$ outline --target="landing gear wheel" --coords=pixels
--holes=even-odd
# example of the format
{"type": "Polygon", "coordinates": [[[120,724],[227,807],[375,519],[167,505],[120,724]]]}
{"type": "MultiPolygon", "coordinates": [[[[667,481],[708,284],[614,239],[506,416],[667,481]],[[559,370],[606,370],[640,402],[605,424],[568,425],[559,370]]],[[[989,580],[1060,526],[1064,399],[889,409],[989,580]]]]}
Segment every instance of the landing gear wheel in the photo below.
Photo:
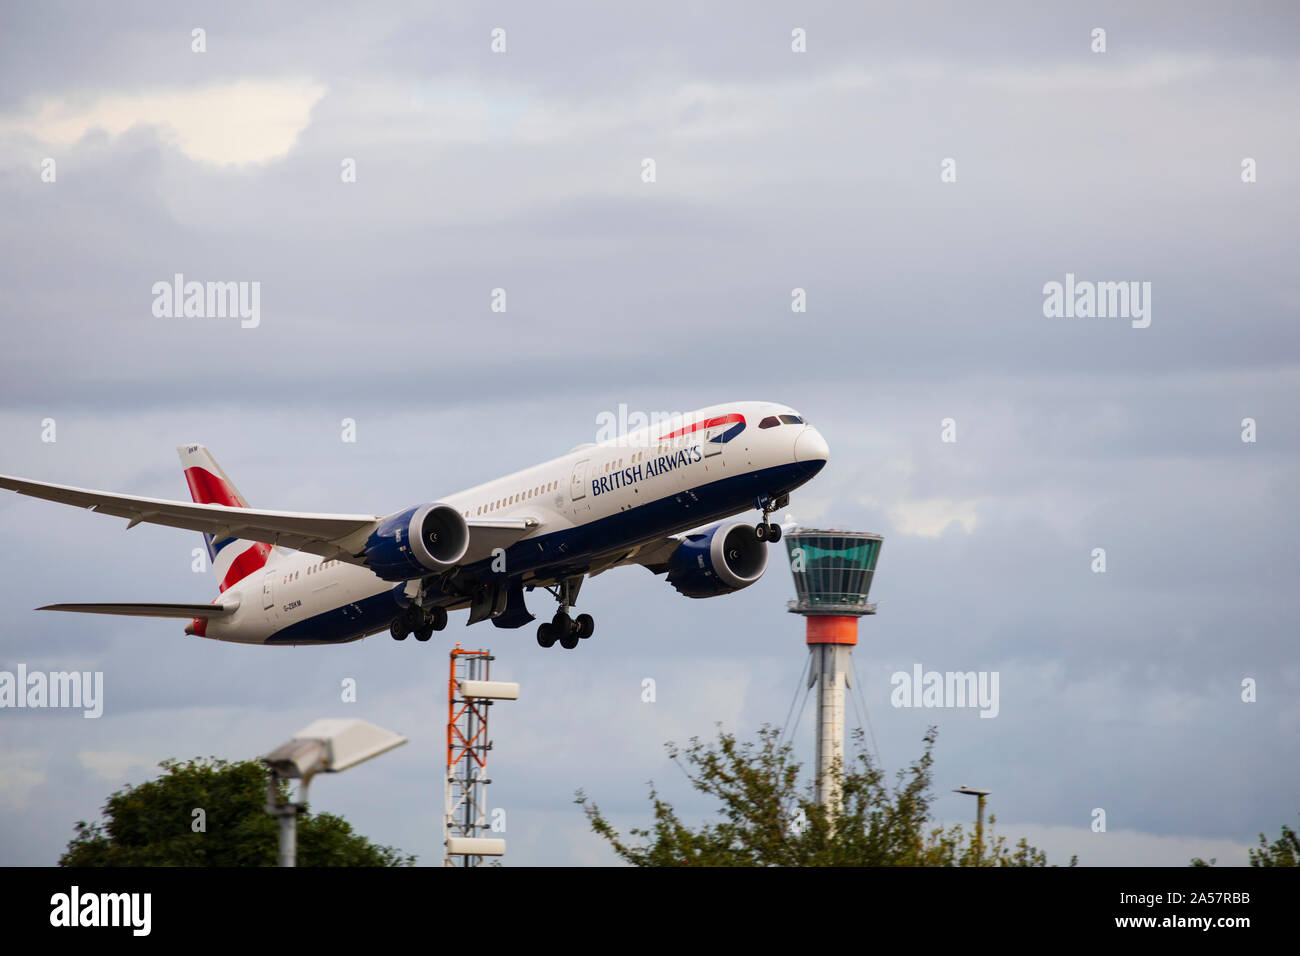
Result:
{"type": "Polygon", "coordinates": [[[406,639],[409,633],[409,628],[403,615],[395,618],[390,625],[390,633],[393,638],[398,641],[402,641],[406,639]]]}
{"type": "Polygon", "coordinates": [[[579,615],[574,622],[576,631],[579,639],[586,639],[591,637],[594,632],[594,620],[591,615],[583,613],[579,615]]]}
{"type": "Polygon", "coordinates": [[[561,637],[573,628],[573,623],[570,617],[565,611],[561,610],[556,613],[551,622],[552,627],[558,632],[556,637],[561,637]]]}
{"type": "Polygon", "coordinates": [[[566,649],[575,649],[580,640],[576,627],[571,628],[560,637],[560,645],[566,649]]]}
{"type": "Polygon", "coordinates": [[[426,642],[431,639],[434,629],[432,624],[424,624],[414,629],[413,634],[416,640],[422,642],[426,642]]]}
{"type": "Polygon", "coordinates": [[[755,527],[756,538],[761,541],[767,541],[769,525],[765,522],[760,522],[755,527]]]}
{"type": "Polygon", "coordinates": [[[432,630],[436,631],[440,631],[446,628],[448,621],[448,615],[446,609],[441,607],[435,607],[431,613],[432,630]]]}
{"type": "Polygon", "coordinates": [[[780,525],[773,523],[768,525],[768,530],[767,534],[769,542],[776,543],[781,539],[782,531],[780,525]]]}
{"type": "Polygon", "coordinates": [[[537,634],[537,641],[540,646],[544,648],[552,647],[556,641],[555,629],[551,623],[543,623],[538,627],[537,634]]]}

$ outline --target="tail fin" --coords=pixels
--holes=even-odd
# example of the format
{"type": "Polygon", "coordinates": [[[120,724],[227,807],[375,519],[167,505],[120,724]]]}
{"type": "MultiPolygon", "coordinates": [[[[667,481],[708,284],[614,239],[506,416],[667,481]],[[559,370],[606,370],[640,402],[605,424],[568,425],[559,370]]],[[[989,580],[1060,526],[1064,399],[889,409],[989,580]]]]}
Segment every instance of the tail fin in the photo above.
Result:
{"type": "MultiPolygon", "coordinates": [[[[229,507],[248,508],[247,502],[204,446],[192,443],[177,448],[194,503],[217,504],[229,507]]],[[[230,538],[217,539],[211,534],[204,534],[211,566],[217,578],[219,591],[223,592],[239,581],[263,568],[272,552],[270,544],[230,538]]]]}

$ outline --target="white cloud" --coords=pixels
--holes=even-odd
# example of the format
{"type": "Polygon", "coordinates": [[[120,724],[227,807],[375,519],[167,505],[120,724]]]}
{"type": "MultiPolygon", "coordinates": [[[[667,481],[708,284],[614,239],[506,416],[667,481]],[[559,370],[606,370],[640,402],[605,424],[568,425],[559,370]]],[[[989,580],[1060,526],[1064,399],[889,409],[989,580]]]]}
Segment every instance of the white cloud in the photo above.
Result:
{"type": "Polygon", "coordinates": [[[12,809],[21,809],[25,807],[32,791],[46,781],[47,773],[40,765],[43,759],[41,754],[33,752],[0,753],[0,807],[12,809]]]}
{"type": "Polygon", "coordinates": [[[948,526],[954,522],[960,524],[968,535],[973,531],[977,522],[977,499],[957,499],[945,497],[936,497],[925,499],[904,499],[889,509],[889,516],[900,533],[934,538],[940,537],[948,526]]]}
{"type": "Polygon", "coordinates": [[[165,137],[193,160],[216,164],[262,163],[285,157],[309,123],[311,110],[326,92],[322,83],[304,79],[278,80],[246,80],[198,89],[107,95],[92,100],[71,96],[49,100],[22,115],[0,119],[0,133],[22,133],[50,146],[71,146],[92,130],[101,129],[115,136],[139,126],[163,127],[165,137]]]}
{"type": "Polygon", "coordinates": [[[151,769],[155,763],[153,759],[135,754],[119,751],[82,751],[77,754],[78,761],[98,779],[111,782],[120,782],[125,780],[131,770],[136,768],[151,769]]]}

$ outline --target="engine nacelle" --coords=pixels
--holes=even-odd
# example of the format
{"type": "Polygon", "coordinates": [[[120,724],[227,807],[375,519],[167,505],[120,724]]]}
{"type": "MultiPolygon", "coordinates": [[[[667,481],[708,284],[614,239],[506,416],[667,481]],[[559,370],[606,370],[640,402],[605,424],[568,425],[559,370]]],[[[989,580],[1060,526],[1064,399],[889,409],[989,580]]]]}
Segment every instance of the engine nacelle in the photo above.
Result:
{"type": "Polygon", "coordinates": [[[766,569],[769,545],[757,537],[755,527],[742,521],[718,524],[704,531],[687,535],[669,558],[667,579],[680,593],[693,598],[704,598],[730,593],[749,586],[760,579],[766,569]]]}
{"type": "Polygon", "coordinates": [[[409,580],[452,567],[462,559],[469,546],[469,529],[464,517],[456,509],[444,504],[435,503],[411,508],[387,517],[366,541],[364,553],[367,565],[382,579],[393,581],[409,580]]]}

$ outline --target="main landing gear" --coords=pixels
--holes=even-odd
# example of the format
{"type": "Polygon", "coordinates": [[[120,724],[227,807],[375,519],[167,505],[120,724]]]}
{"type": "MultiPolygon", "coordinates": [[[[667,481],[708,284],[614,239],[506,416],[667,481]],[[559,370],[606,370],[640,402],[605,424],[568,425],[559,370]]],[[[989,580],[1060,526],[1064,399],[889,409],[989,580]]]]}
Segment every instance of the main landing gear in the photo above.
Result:
{"type": "Polygon", "coordinates": [[[755,527],[756,536],[761,541],[777,542],[781,539],[782,531],[780,525],[769,521],[769,514],[778,508],[788,506],[789,496],[785,495],[775,499],[765,495],[756,499],[755,506],[762,511],[762,519],[755,527]]]}
{"type": "Polygon", "coordinates": [[[557,642],[566,649],[575,649],[580,640],[590,638],[594,630],[594,620],[590,614],[580,614],[575,618],[571,618],[567,611],[574,602],[582,582],[582,576],[566,579],[558,583],[555,589],[548,588],[561,604],[551,622],[543,622],[537,629],[537,643],[544,648],[552,647],[557,642]]]}
{"type": "Polygon", "coordinates": [[[594,631],[594,620],[591,615],[583,613],[572,619],[564,610],[558,611],[551,622],[546,622],[540,625],[537,632],[537,640],[539,645],[545,648],[551,647],[558,641],[563,648],[570,649],[576,648],[580,640],[589,638],[594,631]]]}
{"type": "Polygon", "coordinates": [[[390,626],[390,633],[395,640],[402,641],[409,635],[413,634],[417,641],[424,642],[430,640],[434,631],[441,631],[447,626],[448,616],[445,608],[439,607],[424,609],[413,604],[395,617],[390,626]]]}

